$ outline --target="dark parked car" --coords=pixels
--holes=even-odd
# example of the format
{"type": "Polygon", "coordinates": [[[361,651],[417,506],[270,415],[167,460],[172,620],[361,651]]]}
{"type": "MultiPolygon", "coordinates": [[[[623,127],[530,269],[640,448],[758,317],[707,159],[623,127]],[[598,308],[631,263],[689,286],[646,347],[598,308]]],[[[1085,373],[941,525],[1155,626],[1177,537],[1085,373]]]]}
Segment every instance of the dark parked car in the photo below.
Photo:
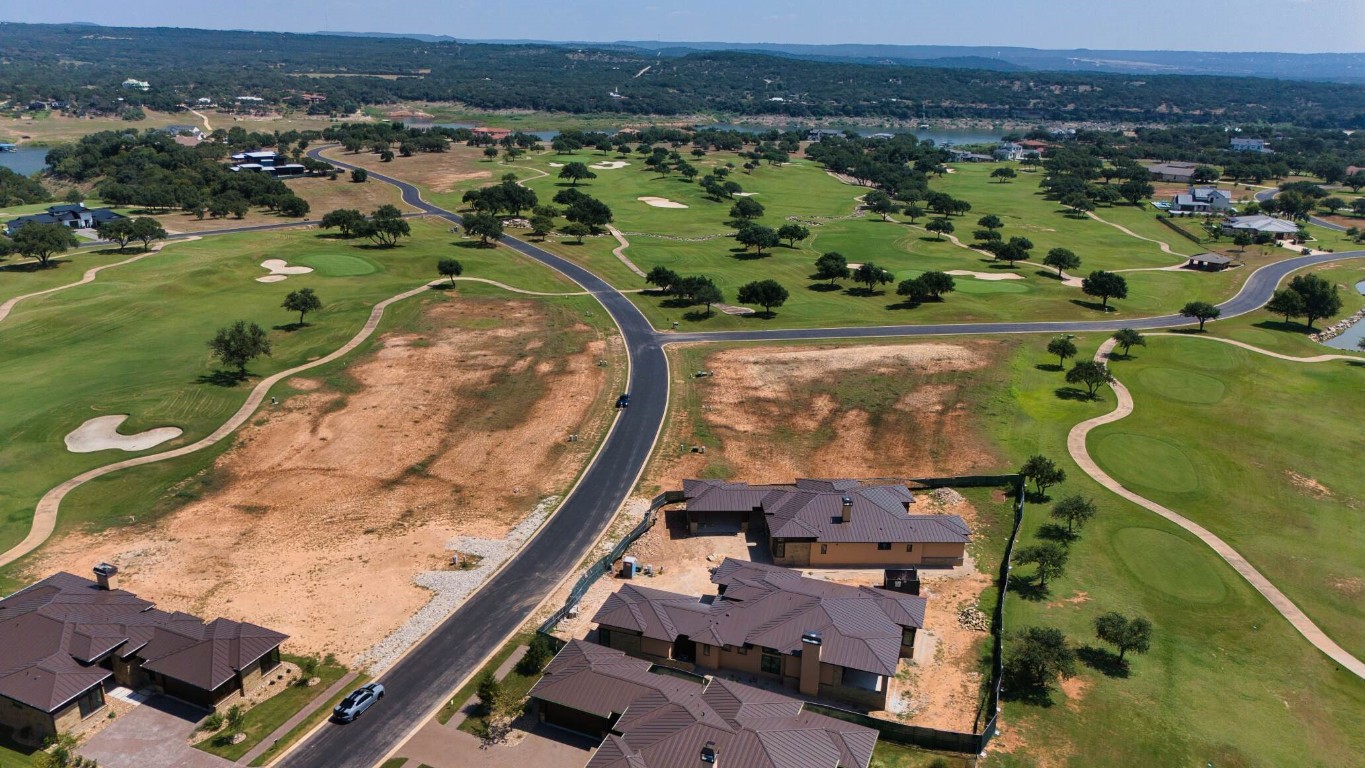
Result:
{"type": "Polygon", "coordinates": [[[333,719],[338,722],[349,723],[373,705],[384,696],[384,687],[377,683],[370,683],[352,692],[336,705],[333,712],[333,719]]]}
{"type": "Polygon", "coordinates": [[[616,402],[616,408],[625,408],[629,406],[630,402],[630,396],[627,392],[627,394],[621,394],[618,398],[616,402]]]}

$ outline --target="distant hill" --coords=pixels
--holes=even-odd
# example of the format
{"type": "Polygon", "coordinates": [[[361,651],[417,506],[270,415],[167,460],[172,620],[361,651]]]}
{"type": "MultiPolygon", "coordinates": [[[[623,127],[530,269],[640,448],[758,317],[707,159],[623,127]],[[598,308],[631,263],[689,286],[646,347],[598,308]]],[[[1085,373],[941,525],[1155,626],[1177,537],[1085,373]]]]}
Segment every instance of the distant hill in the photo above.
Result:
{"type": "Polygon", "coordinates": [[[312,34],[328,36],[377,38],[386,39],[411,39],[426,42],[456,42],[456,38],[446,35],[435,35],[416,33],[355,32],[339,31],[320,31],[312,34]]]}

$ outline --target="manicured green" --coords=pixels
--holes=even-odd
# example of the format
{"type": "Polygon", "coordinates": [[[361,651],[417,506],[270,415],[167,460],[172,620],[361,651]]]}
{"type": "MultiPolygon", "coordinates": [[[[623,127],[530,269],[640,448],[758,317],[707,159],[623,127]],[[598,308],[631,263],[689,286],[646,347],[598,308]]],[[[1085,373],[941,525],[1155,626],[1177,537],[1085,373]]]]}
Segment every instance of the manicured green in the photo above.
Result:
{"type": "Polygon", "coordinates": [[[494,671],[512,655],[520,645],[528,645],[534,633],[527,631],[523,631],[514,636],[488,660],[486,664],[466,681],[465,685],[455,692],[437,714],[438,721],[444,725],[453,717],[476,692],[480,681],[485,675],[494,671]]]}
{"type": "Polygon", "coordinates": [[[370,274],[381,268],[373,261],[354,254],[346,253],[325,253],[310,255],[299,259],[299,263],[314,268],[318,274],[326,276],[357,276],[370,274]]]}
{"type": "MultiPolygon", "coordinates": [[[[246,711],[244,723],[238,732],[245,733],[248,738],[237,744],[216,745],[212,737],[196,744],[196,748],[235,762],[267,737],[310,702],[315,699],[347,672],[346,668],[338,664],[320,663],[315,674],[322,681],[312,687],[291,686],[246,711]]],[[[298,663],[303,659],[286,655],[285,660],[298,663]]]]}

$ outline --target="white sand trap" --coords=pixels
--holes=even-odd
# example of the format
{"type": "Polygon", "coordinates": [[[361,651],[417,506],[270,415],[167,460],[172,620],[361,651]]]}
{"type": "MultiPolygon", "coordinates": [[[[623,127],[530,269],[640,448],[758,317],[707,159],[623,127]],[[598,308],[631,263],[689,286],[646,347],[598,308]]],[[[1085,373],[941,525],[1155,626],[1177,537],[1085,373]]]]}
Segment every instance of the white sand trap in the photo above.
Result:
{"type": "Polygon", "coordinates": [[[596,170],[617,170],[629,166],[631,163],[624,161],[601,161],[590,166],[589,167],[596,170]]]}
{"type": "Polygon", "coordinates": [[[863,263],[852,262],[847,263],[847,267],[850,271],[855,270],[861,267],[863,263]]]}
{"type": "Polygon", "coordinates": [[[551,162],[547,164],[550,167],[564,167],[565,163],[559,163],[551,162]]]}
{"type": "Polygon", "coordinates": [[[989,281],[1012,280],[1021,280],[1025,277],[1016,273],[1001,272],[993,273],[988,273],[960,270],[954,270],[946,272],[948,275],[961,276],[969,276],[977,279],[989,281]]]}
{"type": "Polygon", "coordinates": [[[278,282],[284,280],[289,276],[310,273],[314,271],[312,268],[303,266],[288,266],[287,260],[279,259],[268,259],[261,263],[262,267],[270,271],[270,275],[257,278],[257,282],[269,283],[278,282]]]}
{"type": "Polygon", "coordinates": [[[732,194],[733,196],[746,197],[751,197],[760,194],[755,192],[737,192],[732,194]]]}
{"type": "Polygon", "coordinates": [[[664,198],[656,197],[640,197],[636,200],[643,202],[652,207],[660,208],[681,209],[685,209],[689,207],[688,205],[664,198]]]}
{"type": "Polygon", "coordinates": [[[90,419],[65,437],[65,443],[69,451],[77,453],[87,453],[110,449],[118,449],[131,452],[144,450],[180,436],[182,432],[181,428],[171,427],[156,428],[132,435],[119,434],[117,428],[129,417],[125,415],[109,415],[90,419]]]}

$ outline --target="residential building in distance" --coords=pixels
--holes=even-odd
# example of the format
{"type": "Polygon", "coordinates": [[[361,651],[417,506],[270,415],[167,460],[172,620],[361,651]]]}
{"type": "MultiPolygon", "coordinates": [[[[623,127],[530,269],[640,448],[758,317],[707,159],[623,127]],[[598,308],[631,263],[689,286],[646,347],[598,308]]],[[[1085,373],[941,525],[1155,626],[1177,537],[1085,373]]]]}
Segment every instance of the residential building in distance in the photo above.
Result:
{"type": "Polygon", "coordinates": [[[210,710],[232,702],[262,682],[266,674],[280,663],[279,646],[288,636],[253,624],[217,619],[206,624],[196,616],[156,609],[154,604],[118,588],[118,568],[103,563],[96,567],[97,582],[68,573],[57,573],[0,601],[0,724],[35,741],[71,728],[105,708],[105,684],[116,684],[137,690],[150,685],[173,697],[210,710]]]}
{"type": "Polygon", "coordinates": [[[1197,165],[1190,163],[1169,162],[1165,163],[1158,163],[1146,166],[1153,179],[1160,181],[1169,181],[1185,183],[1190,183],[1197,165]]]}
{"type": "Polygon", "coordinates": [[[1173,213],[1200,214],[1207,214],[1232,211],[1232,200],[1230,194],[1220,189],[1213,187],[1191,187],[1188,192],[1173,196],[1169,210],[1173,213]]]}
{"type": "Polygon", "coordinates": [[[801,576],[799,572],[782,567],[727,558],[714,571],[711,581],[719,586],[718,595],[702,598],[627,584],[607,599],[594,617],[600,644],[652,661],[695,664],[698,669],[725,670],[779,682],[806,695],[850,701],[871,710],[885,709],[889,679],[895,675],[901,658],[913,658],[916,632],[923,627],[926,598],[879,588],[849,586],[801,576]]]}
{"type": "Polygon", "coordinates": [[[129,90],[136,90],[144,92],[148,91],[151,87],[149,82],[132,78],[129,78],[122,82],[122,88],[129,90]]]}
{"type": "Polygon", "coordinates": [[[794,567],[886,568],[893,567],[951,567],[963,564],[966,544],[970,541],[970,530],[961,517],[950,515],[911,515],[914,497],[905,485],[864,485],[855,480],[798,479],[793,485],[751,486],[745,483],[693,479],[684,481],[685,512],[690,533],[752,530],[765,532],[774,563],[794,567]]]}
{"type": "Polygon", "coordinates": [[[1020,160],[1025,156],[1026,150],[1022,145],[1012,142],[1003,142],[994,149],[992,153],[996,160],[1010,161],[1016,161],[1020,160]]]}
{"type": "Polygon", "coordinates": [[[182,135],[192,137],[197,139],[202,137],[202,130],[197,126],[176,124],[178,125],[168,125],[161,130],[173,136],[180,136],[182,135]]]}
{"type": "Polygon", "coordinates": [[[1249,232],[1253,234],[1268,234],[1278,240],[1296,235],[1299,230],[1298,224],[1288,220],[1265,215],[1253,215],[1228,218],[1223,223],[1223,233],[1234,235],[1240,232],[1249,232]]]}
{"type": "Polygon", "coordinates": [[[45,213],[20,216],[6,223],[6,234],[11,236],[24,226],[31,223],[57,223],[72,229],[88,229],[93,228],[104,222],[125,217],[107,208],[88,209],[81,203],[49,206],[45,213]]]}
{"type": "Polygon", "coordinates": [[[269,150],[256,150],[232,154],[229,159],[234,163],[229,169],[234,172],[249,171],[259,171],[278,178],[294,177],[305,175],[307,170],[304,165],[296,163],[282,163],[280,157],[277,152],[269,150]]]}
{"type": "Polygon", "coordinates": [[[1225,255],[1208,252],[1188,257],[1187,267],[1207,271],[1220,271],[1232,265],[1233,259],[1225,255]]]}
{"type": "Polygon", "coordinates": [[[602,741],[587,763],[587,768],[698,768],[709,765],[738,768],[868,768],[879,734],[872,729],[806,710],[806,703],[780,694],[717,678],[682,675],[592,643],[574,639],[558,653],[529,694],[540,721],[602,741]]]}
{"type": "Polygon", "coordinates": [[[1235,137],[1230,139],[1229,147],[1232,151],[1243,152],[1254,152],[1266,154],[1274,152],[1268,146],[1266,141],[1262,139],[1246,138],[1235,137]]]}

